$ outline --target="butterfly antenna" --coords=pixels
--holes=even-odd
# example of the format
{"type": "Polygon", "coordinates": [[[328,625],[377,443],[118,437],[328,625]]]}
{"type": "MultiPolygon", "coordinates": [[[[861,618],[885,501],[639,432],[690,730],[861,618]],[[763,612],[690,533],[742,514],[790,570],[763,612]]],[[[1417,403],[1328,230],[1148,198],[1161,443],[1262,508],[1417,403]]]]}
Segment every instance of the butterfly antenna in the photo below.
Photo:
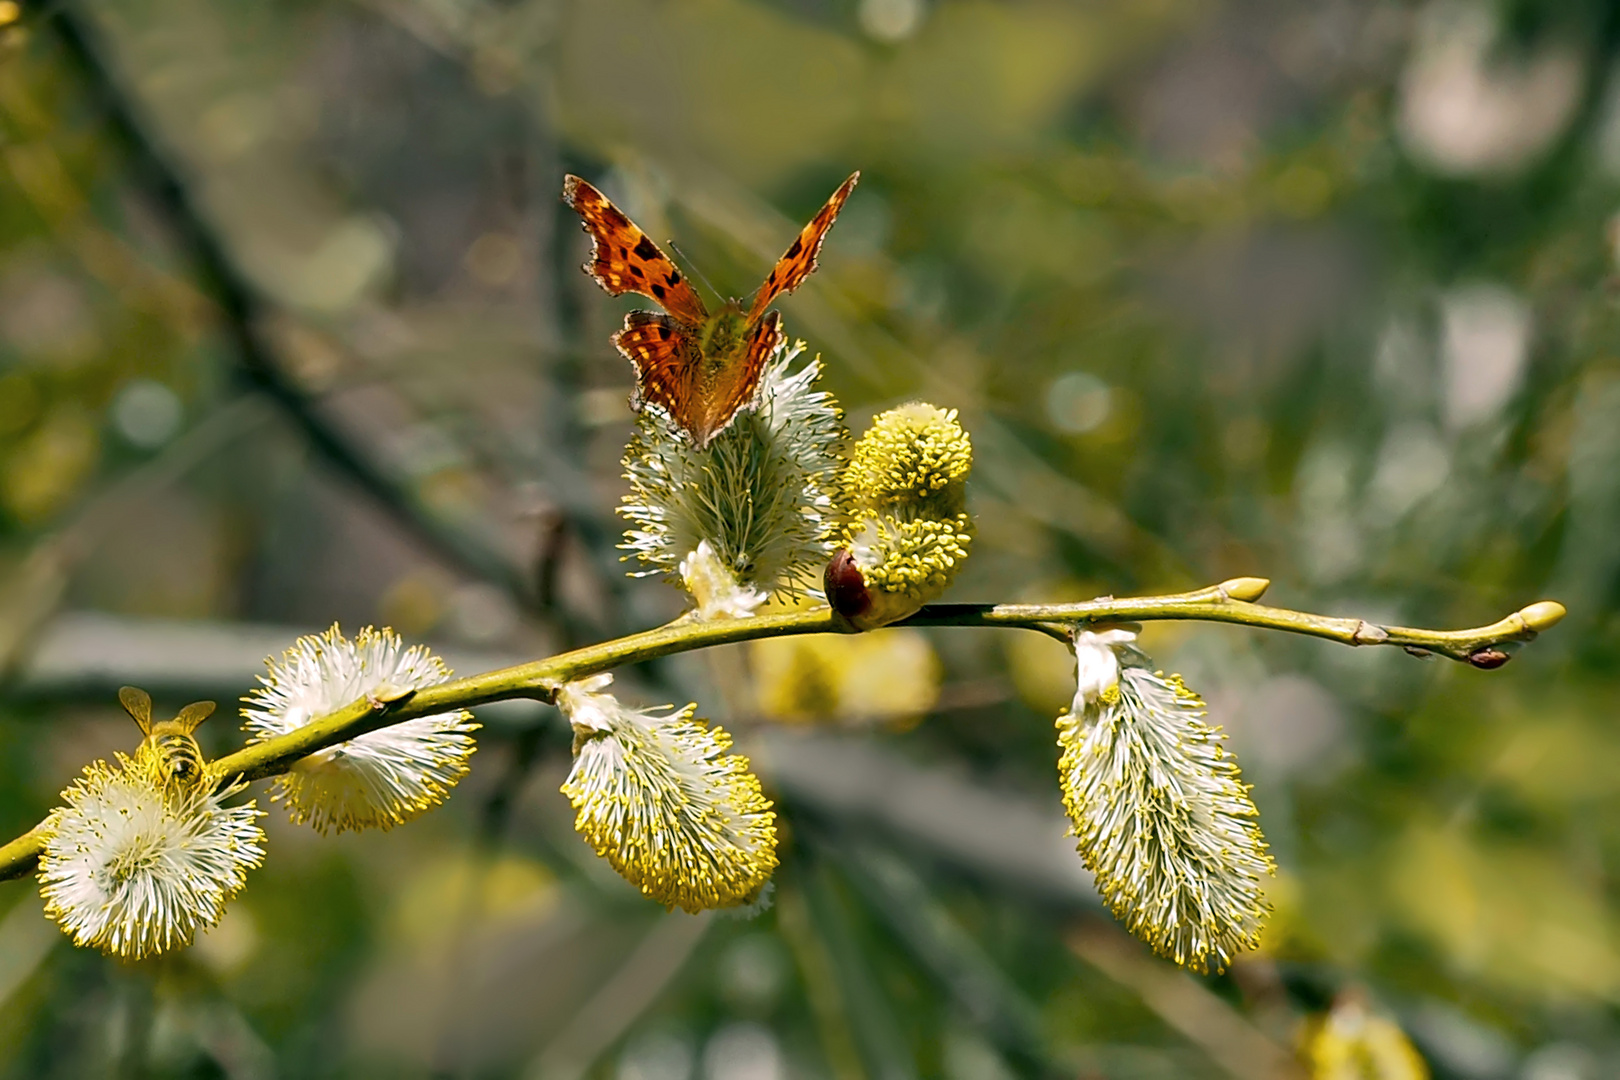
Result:
{"type": "Polygon", "coordinates": [[[715,298],[720,302],[725,299],[719,292],[674,242],[670,241],[669,246],[681,263],[689,277],[693,277],[701,283],[710,293],[715,298]]]}

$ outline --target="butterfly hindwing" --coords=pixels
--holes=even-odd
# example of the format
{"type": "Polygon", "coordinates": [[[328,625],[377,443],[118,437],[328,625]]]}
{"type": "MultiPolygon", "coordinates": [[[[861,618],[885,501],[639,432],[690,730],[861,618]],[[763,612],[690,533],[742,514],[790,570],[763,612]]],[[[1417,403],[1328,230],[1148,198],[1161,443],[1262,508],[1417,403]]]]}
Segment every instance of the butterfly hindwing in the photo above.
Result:
{"type": "Polygon", "coordinates": [[[758,391],[764,367],[778,347],[784,335],[780,328],[780,314],[771,311],[752,326],[741,358],[717,370],[702,395],[704,405],[698,419],[707,434],[698,438],[702,446],[726,427],[741,409],[750,404],[758,391]]]}
{"type": "Polygon", "coordinates": [[[823,241],[860,176],[858,170],[846,179],[805,227],[777,263],[754,297],[749,312],[750,322],[759,318],[775,298],[795,290],[816,267],[818,255],[823,241]]]}
{"type": "Polygon", "coordinates": [[[669,316],[645,311],[633,311],[626,314],[623,329],[613,336],[614,345],[634,364],[637,377],[636,408],[649,401],[665,410],[683,429],[693,433],[693,420],[698,388],[697,383],[702,361],[699,347],[679,321],[669,316]]]}
{"type": "Polygon", "coordinates": [[[565,178],[563,200],[579,213],[593,241],[592,259],[584,267],[612,296],[632,291],[655,300],[676,318],[692,325],[703,324],[708,312],[690,283],[660,248],[601,192],[582,178],[570,175],[565,178]]]}

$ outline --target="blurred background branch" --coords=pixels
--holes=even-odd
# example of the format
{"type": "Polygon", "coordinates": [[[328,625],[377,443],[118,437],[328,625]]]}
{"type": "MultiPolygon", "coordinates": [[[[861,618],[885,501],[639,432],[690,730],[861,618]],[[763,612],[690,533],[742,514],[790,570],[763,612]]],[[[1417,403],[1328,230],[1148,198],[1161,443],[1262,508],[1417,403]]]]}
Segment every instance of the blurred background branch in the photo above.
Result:
{"type": "Polygon", "coordinates": [[[98,29],[73,0],[50,0],[41,4],[40,27],[59,39],[64,57],[82,78],[89,99],[137,177],[177,238],[231,343],[244,381],[280,408],[322,457],[405,529],[451,565],[523,598],[534,591],[501,555],[478,537],[440,522],[413,490],[367,457],[338,425],[322,416],[318,403],[292,381],[264,329],[273,312],[233,261],[224,240],[212,228],[175,161],[140,112],[134,96],[124,87],[98,29]]]}

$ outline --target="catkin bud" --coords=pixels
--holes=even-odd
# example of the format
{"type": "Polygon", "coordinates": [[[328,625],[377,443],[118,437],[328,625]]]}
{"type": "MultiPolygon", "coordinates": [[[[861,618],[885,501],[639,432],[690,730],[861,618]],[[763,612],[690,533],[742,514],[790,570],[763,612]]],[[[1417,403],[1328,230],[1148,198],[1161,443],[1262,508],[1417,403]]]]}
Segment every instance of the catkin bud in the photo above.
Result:
{"type": "Polygon", "coordinates": [[[965,508],[966,479],[972,463],[971,441],[951,411],[923,403],[910,403],[879,415],[856,445],[843,484],[852,515],[841,546],[827,566],[824,581],[830,605],[858,629],[871,629],[905,618],[944,592],[969,554],[975,527],[965,508]]]}
{"type": "Polygon", "coordinates": [[[1311,1077],[1321,1080],[1355,1080],[1362,1077],[1388,1078],[1392,1080],[1427,1080],[1431,1074],[1425,1060],[1396,1022],[1371,1004],[1363,993],[1353,989],[1340,994],[1329,1012],[1312,1017],[1305,1023],[1300,1040],[1300,1051],[1311,1077]]]}

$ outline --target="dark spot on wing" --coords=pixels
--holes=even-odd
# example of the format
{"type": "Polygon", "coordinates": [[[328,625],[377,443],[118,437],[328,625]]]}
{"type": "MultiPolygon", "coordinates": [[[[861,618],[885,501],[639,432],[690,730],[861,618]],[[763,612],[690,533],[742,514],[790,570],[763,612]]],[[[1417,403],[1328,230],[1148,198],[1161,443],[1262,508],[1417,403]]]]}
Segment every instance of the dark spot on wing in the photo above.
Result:
{"type": "Polygon", "coordinates": [[[671,338],[671,333],[668,327],[663,325],[659,325],[658,329],[660,340],[667,341],[671,338]]]}
{"type": "Polygon", "coordinates": [[[659,252],[656,246],[644,233],[634,249],[636,255],[645,260],[652,260],[659,257],[659,252]]]}
{"type": "Polygon", "coordinates": [[[645,276],[643,271],[639,266],[632,264],[630,267],[630,272],[635,276],[639,278],[644,278],[645,276]]]}
{"type": "Polygon", "coordinates": [[[666,294],[666,289],[660,284],[654,283],[651,287],[651,291],[656,299],[663,300],[666,294]]]}
{"type": "Polygon", "coordinates": [[[679,285],[681,281],[681,276],[678,271],[672,270],[666,278],[667,284],[671,287],[679,285]]]}
{"type": "Polygon", "coordinates": [[[784,257],[790,259],[795,257],[802,251],[802,238],[795,238],[792,245],[787,251],[784,257]]]}

